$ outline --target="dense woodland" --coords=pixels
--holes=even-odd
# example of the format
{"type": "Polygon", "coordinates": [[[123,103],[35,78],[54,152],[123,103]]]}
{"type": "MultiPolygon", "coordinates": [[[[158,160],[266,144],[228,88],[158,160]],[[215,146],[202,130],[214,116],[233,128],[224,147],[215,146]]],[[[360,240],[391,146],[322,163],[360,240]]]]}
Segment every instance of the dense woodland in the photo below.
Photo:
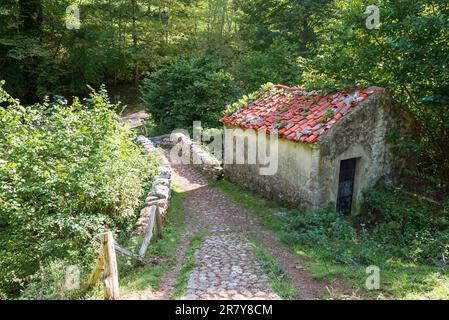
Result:
{"type": "MultiPolygon", "coordinates": [[[[81,253],[87,235],[91,235],[103,225],[122,230],[138,205],[128,199],[141,196],[154,171],[155,160],[147,164],[131,142],[131,134],[118,129],[118,118],[107,96],[114,97],[118,88],[139,92],[138,98],[152,117],[152,125],[158,133],[191,126],[193,120],[201,120],[205,127],[220,127],[219,120],[229,105],[252,93],[268,82],[330,90],[373,85],[386,88],[401,106],[416,119],[416,141],[403,141],[400,148],[414,148],[418,158],[417,171],[409,173],[410,185],[441,205],[444,215],[448,215],[449,148],[449,0],[78,0],[2,0],[0,7],[0,81],[0,113],[2,121],[0,128],[0,270],[0,297],[16,296],[33,281],[28,278],[42,268],[58,269],[59,264],[84,259],[89,250],[81,253]],[[68,5],[78,6],[80,15],[80,29],[66,27],[68,5]],[[376,28],[367,28],[368,5],[376,5],[380,10],[380,25],[376,28]],[[58,259],[49,266],[42,266],[42,257],[51,254],[58,259]],[[111,171],[96,172],[97,162],[111,164],[111,171]],[[125,179],[117,179],[127,167],[132,167],[136,170],[125,179]],[[68,199],[76,199],[71,207],[67,205],[68,199]],[[30,223],[21,224],[32,213],[30,223]],[[23,248],[34,247],[33,255],[23,248]],[[112,179],[107,181],[99,177],[105,175],[112,179]],[[11,172],[22,172],[19,178],[11,172]],[[139,181],[130,189],[131,181],[139,181]]],[[[436,229],[445,230],[436,249],[427,256],[440,255],[447,242],[447,225],[438,221],[436,229]]]]}
{"type": "MultiPolygon", "coordinates": [[[[2,2],[0,32],[0,78],[6,81],[5,90],[25,103],[32,103],[47,96],[58,95],[62,96],[85,95],[88,91],[87,85],[97,87],[104,82],[110,91],[118,85],[137,86],[146,78],[151,78],[148,90],[157,90],[158,97],[164,89],[171,99],[180,99],[179,109],[202,109],[214,99],[221,101],[221,108],[242,94],[248,94],[267,82],[319,87],[335,87],[361,85],[377,85],[387,88],[403,106],[411,111],[418,121],[422,135],[418,145],[425,149],[420,159],[424,173],[440,177],[447,181],[449,177],[448,148],[440,148],[448,144],[449,102],[448,94],[449,90],[448,1],[440,0],[430,1],[355,1],[267,0],[150,1],[132,0],[128,1],[96,0],[80,1],[22,0],[6,0],[2,2]],[[376,4],[380,9],[380,28],[368,29],[365,23],[370,13],[365,11],[368,4],[376,4]],[[80,29],[66,28],[67,5],[78,5],[80,14],[80,29]],[[201,70],[189,59],[209,59],[210,64],[201,70]],[[196,87],[191,96],[182,95],[190,90],[184,85],[187,79],[196,87]],[[213,97],[208,97],[216,87],[220,92],[213,97]],[[220,86],[227,86],[223,93],[220,86]]],[[[197,118],[198,111],[184,110],[193,114],[177,123],[175,118],[171,127],[178,126],[197,118]]]]}

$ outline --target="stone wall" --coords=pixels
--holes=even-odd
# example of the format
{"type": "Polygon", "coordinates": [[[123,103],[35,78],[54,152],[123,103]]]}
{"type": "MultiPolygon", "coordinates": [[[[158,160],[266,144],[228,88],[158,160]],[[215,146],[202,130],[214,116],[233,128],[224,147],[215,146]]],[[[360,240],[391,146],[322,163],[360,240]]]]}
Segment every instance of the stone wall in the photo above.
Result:
{"type": "Polygon", "coordinates": [[[177,145],[177,149],[189,158],[184,159],[184,163],[189,163],[205,175],[217,180],[222,178],[223,174],[223,169],[220,162],[198,143],[193,141],[188,137],[181,133],[174,133],[169,136],[168,135],[150,138],[161,146],[167,146],[171,148],[177,145]]]}
{"type": "Polygon", "coordinates": [[[198,143],[194,142],[185,135],[177,132],[176,134],[153,137],[148,138],[144,136],[139,136],[134,140],[141,145],[147,153],[151,153],[158,152],[162,162],[158,173],[153,182],[152,187],[145,200],[145,207],[141,210],[134,235],[140,235],[144,233],[146,228],[150,212],[151,205],[158,205],[163,216],[167,214],[171,192],[171,187],[172,179],[170,163],[163,153],[157,148],[162,147],[166,147],[170,148],[177,144],[184,150],[188,150],[189,159],[185,159],[191,164],[205,174],[215,179],[220,179],[223,174],[223,170],[219,161],[202,148],[198,143]]]}
{"type": "Polygon", "coordinates": [[[172,146],[172,143],[170,138],[170,134],[166,134],[164,135],[151,137],[147,138],[151,141],[154,146],[159,147],[168,147],[172,146]]]}
{"type": "Polygon", "coordinates": [[[412,169],[415,164],[413,155],[400,153],[394,150],[394,144],[389,141],[388,137],[394,134],[404,137],[412,137],[415,132],[415,126],[411,117],[396,104],[388,94],[375,93],[365,101],[357,108],[347,115],[328,132],[318,140],[320,148],[319,153],[320,161],[318,174],[320,182],[317,195],[318,203],[336,202],[338,189],[340,161],[351,158],[357,158],[353,202],[353,212],[357,212],[363,190],[376,184],[379,179],[384,178],[396,183],[406,168],[412,169]]]}
{"type": "Polygon", "coordinates": [[[143,136],[137,136],[136,141],[142,145],[147,153],[159,152],[159,156],[161,157],[161,165],[152,185],[151,189],[146,198],[145,203],[145,207],[141,210],[139,218],[137,222],[137,226],[134,232],[134,235],[141,235],[145,233],[150,213],[150,207],[153,205],[158,205],[161,211],[163,217],[165,217],[168,211],[169,203],[171,192],[172,177],[170,163],[162,152],[160,152],[148,138],[143,136]]]}

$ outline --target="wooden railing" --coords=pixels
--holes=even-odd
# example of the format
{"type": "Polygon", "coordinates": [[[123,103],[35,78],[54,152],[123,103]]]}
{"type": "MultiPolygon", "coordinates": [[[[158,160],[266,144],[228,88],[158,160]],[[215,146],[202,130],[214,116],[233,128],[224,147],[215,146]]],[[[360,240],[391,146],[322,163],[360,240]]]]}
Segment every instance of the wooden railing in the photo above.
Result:
{"type": "Polygon", "coordinates": [[[153,205],[150,208],[150,212],[147,226],[142,244],[139,253],[140,258],[143,259],[147,250],[149,244],[152,239],[153,235],[153,231],[155,223],[156,221],[156,233],[158,238],[162,238],[162,217],[160,211],[159,206],[153,205]]]}
{"type": "Polygon", "coordinates": [[[111,230],[96,236],[96,240],[100,242],[100,252],[95,266],[89,278],[86,290],[93,288],[103,274],[104,296],[106,300],[116,300],[120,298],[119,290],[118,271],[117,265],[116,252],[137,260],[144,265],[152,262],[144,258],[148,247],[153,237],[153,229],[156,224],[156,234],[158,238],[162,238],[162,221],[163,221],[160,209],[158,205],[152,205],[150,208],[150,213],[147,226],[142,244],[139,251],[139,255],[137,255],[115,243],[111,230]]]}

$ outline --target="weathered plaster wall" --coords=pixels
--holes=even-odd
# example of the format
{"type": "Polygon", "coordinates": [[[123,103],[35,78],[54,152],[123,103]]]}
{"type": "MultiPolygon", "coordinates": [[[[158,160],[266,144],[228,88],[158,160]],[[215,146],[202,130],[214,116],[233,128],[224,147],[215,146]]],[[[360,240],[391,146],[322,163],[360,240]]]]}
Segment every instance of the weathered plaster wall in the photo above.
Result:
{"type": "MultiPolygon", "coordinates": [[[[247,160],[244,164],[224,164],[224,174],[227,179],[239,184],[268,197],[291,203],[303,204],[307,206],[314,205],[316,200],[315,191],[317,187],[318,154],[318,150],[310,145],[296,143],[282,139],[278,139],[278,169],[274,175],[260,175],[260,168],[263,167],[258,160],[256,164],[248,164],[247,160]]],[[[249,136],[255,139],[257,135],[256,131],[235,128],[234,132],[236,136],[249,136]]],[[[248,144],[243,145],[240,144],[233,150],[248,153],[248,144]]]]}
{"type": "Polygon", "coordinates": [[[328,132],[317,141],[320,147],[320,157],[318,175],[319,185],[317,191],[317,195],[319,206],[323,206],[331,202],[336,202],[337,197],[340,161],[351,158],[357,158],[356,172],[354,190],[353,212],[357,212],[359,202],[363,189],[374,185],[381,177],[394,181],[400,175],[404,168],[413,164],[406,160],[407,156],[394,151],[393,144],[389,142],[388,137],[395,132],[408,136],[413,134],[414,127],[412,119],[396,105],[388,95],[377,93],[370,97],[352,112],[347,115],[328,132]]]}

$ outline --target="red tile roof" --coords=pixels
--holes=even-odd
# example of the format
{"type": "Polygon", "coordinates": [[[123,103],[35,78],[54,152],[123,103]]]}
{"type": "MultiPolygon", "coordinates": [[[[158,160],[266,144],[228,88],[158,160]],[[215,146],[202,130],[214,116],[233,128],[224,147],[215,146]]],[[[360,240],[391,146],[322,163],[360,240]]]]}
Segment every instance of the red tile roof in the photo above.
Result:
{"type": "Polygon", "coordinates": [[[323,94],[318,90],[307,90],[300,88],[291,88],[281,85],[277,85],[259,94],[257,100],[248,100],[248,107],[239,109],[234,114],[223,117],[223,122],[230,126],[237,126],[246,129],[255,129],[269,133],[277,130],[280,137],[290,140],[311,143],[331,128],[347,114],[353,110],[372,94],[376,92],[385,92],[381,89],[376,87],[362,88],[355,88],[351,90],[327,94],[323,94]]]}

